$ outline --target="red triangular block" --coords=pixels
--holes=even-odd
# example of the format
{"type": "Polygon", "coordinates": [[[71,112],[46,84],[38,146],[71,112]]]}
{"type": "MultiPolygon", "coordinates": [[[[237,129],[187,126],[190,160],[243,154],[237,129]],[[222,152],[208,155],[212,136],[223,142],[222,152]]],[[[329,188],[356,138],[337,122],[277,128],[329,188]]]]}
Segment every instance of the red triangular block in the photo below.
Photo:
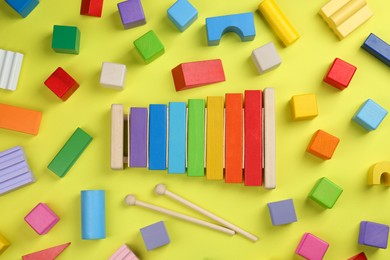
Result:
{"type": "Polygon", "coordinates": [[[22,256],[22,259],[25,260],[54,260],[57,256],[61,254],[63,250],[64,250],[72,243],[70,242],[65,244],[64,244],[49,248],[39,251],[29,254],[22,256]]]}

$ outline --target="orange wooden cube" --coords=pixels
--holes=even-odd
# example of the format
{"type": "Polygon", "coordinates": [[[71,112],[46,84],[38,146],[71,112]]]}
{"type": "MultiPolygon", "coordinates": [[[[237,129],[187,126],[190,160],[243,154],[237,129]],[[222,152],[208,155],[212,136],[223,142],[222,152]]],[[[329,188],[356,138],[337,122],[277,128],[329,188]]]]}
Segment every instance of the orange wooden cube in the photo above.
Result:
{"type": "Polygon", "coordinates": [[[322,130],[318,130],[313,136],[307,148],[307,152],[308,152],[322,159],[326,160],[331,159],[336,148],[340,140],[336,137],[322,130]]]}

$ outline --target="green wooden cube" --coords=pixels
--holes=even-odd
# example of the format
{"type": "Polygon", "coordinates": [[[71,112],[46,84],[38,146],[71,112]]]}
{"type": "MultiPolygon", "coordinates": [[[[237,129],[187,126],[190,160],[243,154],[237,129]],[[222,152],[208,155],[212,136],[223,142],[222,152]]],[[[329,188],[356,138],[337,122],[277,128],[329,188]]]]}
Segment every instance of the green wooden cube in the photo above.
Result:
{"type": "Polygon", "coordinates": [[[73,134],[54,158],[48,166],[48,168],[58,176],[63,178],[66,174],[77,160],[92,140],[93,138],[87,133],[80,128],[77,128],[73,134]]]}
{"type": "Polygon", "coordinates": [[[134,45],[146,63],[150,63],[151,62],[162,55],[165,52],[164,47],[160,40],[158,38],[156,34],[151,30],[150,31],[143,35],[139,38],[133,42],[134,45]]]}
{"type": "Polygon", "coordinates": [[[55,52],[60,53],[75,54],[79,54],[80,42],[80,31],[77,27],[73,26],[66,26],[54,25],[53,30],[52,44],[52,48],[55,52]]]}
{"type": "Polygon", "coordinates": [[[318,181],[311,191],[309,195],[309,198],[320,204],[322,206],[329,209],[333,207],[336,202],[343,191],[343,189],[328,179],[324,177],[318,181]]]}

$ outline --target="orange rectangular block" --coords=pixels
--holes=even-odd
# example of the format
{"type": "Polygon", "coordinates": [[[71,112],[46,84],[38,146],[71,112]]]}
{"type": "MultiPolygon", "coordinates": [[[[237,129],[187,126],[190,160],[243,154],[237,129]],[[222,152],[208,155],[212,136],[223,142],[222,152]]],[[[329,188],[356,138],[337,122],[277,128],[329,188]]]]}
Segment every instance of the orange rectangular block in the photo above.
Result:
{"type": "Polygon", "coordinates": [[[5,104],[0,104],[0,128],[17,131],[33,135],[37,135],[39,131],[42,116],[42,112],[23,108],[9,105],[5,104]]]}
{"type": "Polygon", "coordinates": [[[262,152],[262,90],[246,90],[245,93],[245,102],[244,109],[245,113],[244,120],[245,133],[244,138],[245,142],[244,149],[244,182],[246,186],[262,186],[262,163],[263,159],[262,152]]]}
{"type": "Polygon", "coordinates": [[[226,120],[225,125],[225,183],[241,183],[243,179],[242,171],[243,157],[243,98],[242,94],[226,94],[225,99],[225,116],[226,120]]]}
{"type": "Polygon", "coordinates": [[[208,96],[207,99],[207,110],[206,143],[206,178],[209,180],[223,180],[223,144],[224,138],[223,134],[224,128],[224,108],[223,97],[219,96],[208,96]]]}

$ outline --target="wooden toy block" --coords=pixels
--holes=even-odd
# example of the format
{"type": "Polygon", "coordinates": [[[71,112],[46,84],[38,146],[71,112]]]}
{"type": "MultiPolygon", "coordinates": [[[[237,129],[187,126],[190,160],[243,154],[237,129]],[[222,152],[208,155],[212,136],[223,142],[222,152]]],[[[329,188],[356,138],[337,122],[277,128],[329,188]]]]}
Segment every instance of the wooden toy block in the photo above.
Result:
{"type": "Polygon", "coordinates": [[[264,146],[264,184],[265,188],[270,189],[276,189],[276,126],[275,103],[275,88],[265,88],[263,91],[263,105],[264,117],[263,121],[264,133],[264,138],[263,142],[264,146]]]}
{"type": "Polygon", "coordinates": [[[148,251],[152,250],[170,243],[170,241],[165,225],[163,221],[161,221],[154,224],[145,227],[140,229],[141,234],[145,245],[147,250],[148,251]]]}
{"type": "Polygon", "coordinates": [[[82,0],[81,5],[80,14],[83,15],[93,16],[97,17],[101,17],[103,5],[103,0],[82,0]]]}
{"type": "Polygon", "coordinates": [[[225,33],[232,32],[236,34],[240,37],[241,41],[251,41],[255,38],[256,34],[254,23],[254,17],[253,13],[244,13],[213,17],[206,18],[206,26],[208,46],[212,46],[219,45],[220,41],[222,37],[225,33]]]}
{"type": "Polygon", "coordinates": [[[186,106],[186,102],[169,102],[169,110],[168,139],[168,173],[185,173],[186,169],[186,135],[187,129],[186,125],[187,123],[186,106]]]}
{"type": "Polygon", "coordinates": [[[343,90],[347,88],[355,73],[357,68],[351,64],[348,63],[338,58],[336,58],[333,62],[328,72],[323,80],[325,82],[341,90],[343,90]]]}
{"type": "Polygon", "coordinates": [[[5,237],[0,234],[0,256],[10,245],[10,243],[5,237]]]}
{"type": "Polygon", "coordinates": [[[388,225],[367,221],[362,221],[360,224],[360,229],[358,242],[359,244],[373,247],[385,249],[387,248],[389,232],[389,227],[388,225]]]}
{"type": "Polygon", "coordinates": [[[348,260],[367,260],[367,258],[364,252],[362,252],[352,257],[347,259],[348,260]]]}
{"type": "Polygon", "coordinates": [[[123,105],[117,104],[111,104],[111,136],[110,159],[110,165],[111,169],[115,170],[119,170],[123,169],[124,157],[124,109],[123,105]]]}
{"type": "Polygon", "coordinates": [[[299,39],[300,36],[284,14],[274,0],[264,0],[259,4],[258,9],[265,19],[269,24],[274,32],[281,41],[283,45],[287,47],[299,39]]]}
{"type": "Polygon", "coordinates": [[[187,151],[188,155],[187,166],[187,172],[188,176],[204,176],[205,174],[204,168],[205,164],[205,99],[189,99],[188,102],[188,144],[187,151]]]}
{"type": "Polygon", "coordinates": [[[245,98],[244,105],[244,184],[247,186],[262,186],[262,172],[263,160],[262,147],[263,143],[262,141],[263,133],[262,126],[263,122],[262,111],[262,90],[246,90],[244,100],[245,98]]]}
{"type": "Polygon", "coordinates": [[[314,260],[322,260],[329,246],[329,244],[325,241],[315,236],[310,233],[304,233],[304,234],[295,252],[297,254],[307,259],[314,260]]]}
{"type": "Polygon", "coordinates": [[[133,42],[134,45],[143,59],[147,64],[153,61],[162,55],[163,55],[165,51],[164,47],[162,43],[152,29],[150,31],[146,33],[133,42]]]}
{"type": "Polygon", "coordinates": [[[149,147],[148,158],[149,162],[148,164],[149,170],[166,170],[167,136],[167,106],[163,104],[151,104],[149,107],[149,147]]]}
{"type": "Polygon", "coordinates": [[[172,70],[172,74],[175,86],[176,91],[179,91],[193,88],[201,86],[225,81],[225,76],[221,59],[217,59],[215,60],[208,60],[192,62],[184,63],[180,64],[172,70]]]}
{"type": "Polygon", "coordinates": [[[139,260],[139,259],[131,250],[126,244],[124,244],[112,255],[111,256],[108,260],[139,260]]]}
{"type": "Polygon", "coordinates": [[[338,37],[341,41],[343,39],[365,22],[370,18],[373,14],[367,5],[365,0],[330,0],[326,5],[322,7],[319,13],[321,16],[338,37]]]}
{"type": "Polygon", "coordinates": [[[322,206],[331,209],[334,205],[342,193],[343,189],[325,177],[319,179],[309,194],[309,198],[313,200],[322,206]]]}
{"type": "Polygon", "coordinates": [[[39,251],[22,256],[22,259],[25,260],[39,260],[48,259],[46,260],[52,259],[54,260],[55,259],[72,243],[70,242],[63,244],[49,248],[39,251]]]}
{"type": "Polygon", "coordinates": [[[16,131],[33,135],[37,135],[39,131],[42,116],[42,112],[10,105],[4,104],[0,104],[0,128],[16,131]]]}
{"type": "Polygon", "coordinates": [[[55,225],[60,219],[45,203],[39,203],[26,215],[24,219],[31,227],[34,231],[40,235],[43,235],[48,233],[55,225]]]}
{"type": "Polygon", "coordinates": [[[268,203],[268,207],[273,227],[274,226],[275,226],[287,224],[295,222],[297,222],[297,218],[294,206],[293,200],[292,199],[289,199],[285,200],[268,203]]]}
{"type": "Polygon", "coordinates": [[[81,215],[82,237],[83,240],[93,240],[102,239],[106,238],[106,228],[105,205],[105,190],[81,190],[81,215]]]}
{"type": "Polygon", "coordinates": [[[310,94],[296,95],[291,98],[290,102],[292,115],[292,119],[295,120],[309,120],[314,118],[318,116],[318,111],[316,95],[311,93],[310,94]]]}
{"type": "Polygon", "coordinates": [[[44,83],[53,93],[63,101],[65,101],[78,89],[79,85],[67,72],[60,67],[58,67],[44,83]]]}
{"type": "Polygon", "coordinates": [[[186,30],[198,17],[198,12],[197,10],[189,1],[185,0],[177,0],[167,11],[168,17],[175,26],[182,32],[186,30]]]}
{"type": "Polygon", "coordinates": [[[79,29],[75,26],[68,26],[54,25],[53,30],[52,44],[52,48],[55,52],[59,53],[72,54],[79,54],[80,46],[80,40],[81,34],[79,29]]]}
{"type": "Polygon", "coordinates": [[[123,90],[125,84],[126,72],[126,66],[127,65],[108,62],[103,62],[100,77],[100,84],[105,87],[110,88],[116,89],[123,90]]]}
{"type": "Polygon", "coordinates": [[[390,162],[384,161],[383,162],[379,162],[373,165],[370,169],[368,173],[368,185],[376,185],[381,184],[381,180],[383,180],[385,186],[390,186],[390,162]]]}
{"type": "Polygon", "coordinates": [[[7,50],[0,49],[0,88],[2,89],[14,91],[16,90],[20,73],[23,60],[24,56],[22,53],[14,52],[7,50]]]}
{"type": "Polygon", "coordinates": [[[377,128],[386,116],[388,112],[381,106],[371,99],[368,99],[359,109],[355,114],[352,119],[354,121],[368,131],[371,131],[377,129],[377,128]]]}
{"type": "Polygon", "coordinates": [[[224,106],[223,97],[219,96],[209,96],[207,97],[206,138],[206,178],[209,180],[223,180],[223,157],[224,135],[224,106]]]}
{"type": "Polygon", "coordinates": [[[361,47],[375,57],[384,63],[388,66],[390,66],[390,45],[374,34],[372,32],[367,38],[361,47]]]}
{"type": "Polygon", "coordinates": [[[281,64],[281,58],[278,53],[273,43],[271,42],[257,48],[252,52],[251,57],[260,75],[261,74],[262,74],[277,67],[281,64]]]}
{"type": "Polygon", "coordinates": [[[142,5],[141,0],[126,0],[128,1],[121,2],[117,4],[118,9],[124,29],[128,29],[140,26],[146,24],[146,20],[142,5]]]}
{"type": "Polygon", "coordinates": [[[307,152],[308,152],[324,160],[326,160],[331,159],[340,140],[336,137],[322,130],[318,130],[313,136],[307,148],[307,152]]]}
{"type": "Polygon", "coordinates": [[[225,97],[225,165],[225,183],[241,183],[243,180],[243,131],[243,95],[240,93],[236,94],[226,94],[225,97]]]}
{"type": "Polygon", "coordinates": [[[55,173],[59,177],[64,177],[86,148],[93,139],[90,135],[80,128],[77,128],[72,135],[53,159],[48,166],[48,169],[55,173]]]}
{"type": "Polygon", "coordinates": [[[147,167],[147,161],[148,137],[147,133],[148,129],[148,108],[138,108],[132,107],[134,108],[130,108],[130,139],[129,143],[130,149],[129,158],[130,156],[130,162],[129,167],[147,167]]]}
{"type": "Polygon", "coordinates": [[[6,3],[9,5],[18,13],[24,18],[28,16],[35,8],[39,3],[39,0],[6,0],[6,3]]]}

